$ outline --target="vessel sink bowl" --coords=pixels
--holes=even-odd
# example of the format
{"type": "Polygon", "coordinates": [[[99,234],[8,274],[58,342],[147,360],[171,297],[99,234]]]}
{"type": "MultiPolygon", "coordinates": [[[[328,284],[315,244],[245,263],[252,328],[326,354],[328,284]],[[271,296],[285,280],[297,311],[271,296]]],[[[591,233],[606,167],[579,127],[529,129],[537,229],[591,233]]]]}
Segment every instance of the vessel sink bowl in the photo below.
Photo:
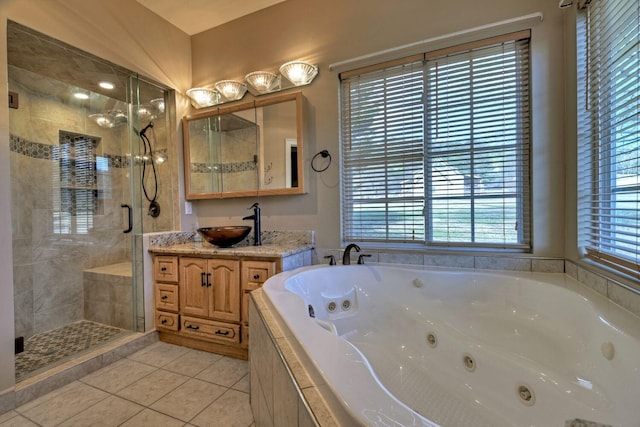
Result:
{"type": "Polygon", "coordinates": [[[249,234],[252,228],[251,226],[221,226],[217,227],[204,227],[197,230],[204,240],[219,247],[228,247],[240,242],[249,234]]]}

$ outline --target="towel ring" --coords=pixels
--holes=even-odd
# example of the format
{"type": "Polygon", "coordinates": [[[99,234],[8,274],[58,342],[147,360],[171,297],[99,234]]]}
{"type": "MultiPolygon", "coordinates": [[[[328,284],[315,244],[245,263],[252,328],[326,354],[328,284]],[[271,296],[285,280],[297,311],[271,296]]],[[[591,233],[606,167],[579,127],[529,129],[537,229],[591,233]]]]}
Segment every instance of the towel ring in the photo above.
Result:
{"type": "Polygon", "coordinates": [[[314,155],[311,161],[311,168],[316,172],[322,172],[326,170],[327,170],[331,163],[332,159],[330,153],[326,149],[319,152],[314,155]],[[315,167],[314,163],[318,157],[319,156],[323,157],[321,158],[327,158],[328,156],[328,162],[326,166],[320,169],[315,167]]]}

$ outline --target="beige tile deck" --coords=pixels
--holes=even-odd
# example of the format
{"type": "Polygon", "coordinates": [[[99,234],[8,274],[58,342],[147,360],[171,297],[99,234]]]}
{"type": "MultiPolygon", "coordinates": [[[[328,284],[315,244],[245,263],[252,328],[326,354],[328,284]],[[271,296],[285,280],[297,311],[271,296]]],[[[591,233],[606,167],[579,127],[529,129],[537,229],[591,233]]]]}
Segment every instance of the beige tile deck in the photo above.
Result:
{"type": "Polygon", "coordinates": [[[249,403],[248,362],[159,342],[149,346],[130,356],[0,416],[0,427],[75,426],[177,427],[182,426],[230,426],[249,427],[254,423],[249,403]]]}

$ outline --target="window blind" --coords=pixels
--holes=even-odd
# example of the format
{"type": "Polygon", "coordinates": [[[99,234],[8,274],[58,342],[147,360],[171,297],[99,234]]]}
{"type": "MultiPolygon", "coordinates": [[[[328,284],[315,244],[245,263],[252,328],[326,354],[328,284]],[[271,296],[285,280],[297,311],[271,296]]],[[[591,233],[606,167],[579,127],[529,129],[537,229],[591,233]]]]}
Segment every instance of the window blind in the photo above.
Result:
{"type": "Polygon", "coordinates": [[[518,34],[426,54],[426,60],[379,68],[374,67],[341,75],[342,177],[342,234],[345,241],[392,243],[403,242],[468,247],[474,246],[530,249],[529,136],[529,31],[518,34]]]}
{"type": "Polygon", "coordinates": [[[427,239],[433,244],[460,245],[472,245],[530,248],[529,177],[529,38],[481,47],[427,60],[426,70],[426,161],[428,197],[430,201],[427,239]]]}
{"type": "Polygon", "coordinates": [[[89,136],[60,131],[59,140],[59,145],[54,147],[54,154],[58,162],[58,167],[54,167],[52,179],[54,187],[53,196],[53,228],[55,234],[87,234],[93,226],[93,219],[97,209],[97,180],[95,154],[97,139],[89,136]]]}
{"type": "Polygon", "coordinates": [[[578,24],[579,97],[578,101],[579,121],[578,152],[578,222],[579,246],[588,258],[636,277],[640,277],[639,261],[640,245],[640,19],[640,0],[593,0],[581,14],[578,24]]]}
{"type": "Polygon", "coordinates": [[[343,236],[345,240],[401,242],[424,241],[424,158],[423,154],[424,138],[424,110],[422,99],[424,85],[422,60],[352,77],[342,81],[342,177],[343,185],[342,202],[343,236]]]}

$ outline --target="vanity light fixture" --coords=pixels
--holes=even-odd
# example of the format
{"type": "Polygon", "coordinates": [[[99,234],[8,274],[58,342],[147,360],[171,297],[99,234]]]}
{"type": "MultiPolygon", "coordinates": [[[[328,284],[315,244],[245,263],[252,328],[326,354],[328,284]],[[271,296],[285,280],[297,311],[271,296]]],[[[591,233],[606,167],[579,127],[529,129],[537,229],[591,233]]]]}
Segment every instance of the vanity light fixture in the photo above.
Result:
{"type": "Polygon", "coordinates": [[[241,99],[247,91],[247,86],[243,82],[235,80],[223,80],[218,82],[214,85],[217,91],[226,99],[230,101],[237,100],[241,99]]]}
{"type": "Polygon", "coordinates": [[[254,96],[275,92],[291,88],[291,84],[295,86],[303,86],[311,83],[318,74],[318,66],[302,61],[291,61],[282,65],[279,69],[279,74],[266,71],[255,71],[246,75],[244,81],[234,80],[223,80],[216,82],[213,89],[199,87],[190,89],[185,92],[191,98],[194,108],[202,108],[242,99],[247,91],[249,85],[251,89],[250,93],[254,96]],[[282,80],[283,75],[286,80],[282,80]]]}
{"type": "Polygon", "coordinates": [[[126,113],[121,110],[110,110],[105,113],[92,114],[88,117],[101,127],[106,128],[112,128],[117,125],[123,124],[127,122],[127,117],[126,113]]]}
{"type": "Polygon", "coordinates": [[[107,81],[102,81],[97,84],[102,88],[108,90],[113,90],[115,87],[116,86],[112,83],[107,81]]]}
{"type": "Polygon", "coordinates": [[[258,71],[247,74],[244,79],[260,94],[268,93],[280,89],[281,77],[273,73],[265,71],[258,71]]]}
{"type": "Polygon", "coordinates": [[[291,61],[282,65],[279,70],[281,74],[295,86],[299,86],[308,84],[318,75],[318,67],[303,61],[291,61]]]}
{"type": "Polygon", "coordinates": [[[153,107],[157,110],[160,115],[164,114],[165,110],[165,102],[163,98],[157,98],[149,101],[152,107],[153,107]]]}
{"type": "Polygon", "coordinates": [[[98,126],[105,128],[113,128],[115,124],[111,117],[108,116],[110,115],[104,114],[99,113],[97,114],[93,114],[89,115],[89,118],[93,120],[98,126]]]}
{"type": "Polygon", "coordinates": [[[89,95],[87,93],[81,92],[77,92],[72,95],[77,99],[81,100],[85,100],[89,99],[89,95]]]}
{"type": "Polygon", "coordinates": [[[207,107],[215,105],[219,103],[220,94],[214,90],[207,88],[198,87],[187,90],[186,93],[191,99],[194,107],[199,108],[207,107]]]}

